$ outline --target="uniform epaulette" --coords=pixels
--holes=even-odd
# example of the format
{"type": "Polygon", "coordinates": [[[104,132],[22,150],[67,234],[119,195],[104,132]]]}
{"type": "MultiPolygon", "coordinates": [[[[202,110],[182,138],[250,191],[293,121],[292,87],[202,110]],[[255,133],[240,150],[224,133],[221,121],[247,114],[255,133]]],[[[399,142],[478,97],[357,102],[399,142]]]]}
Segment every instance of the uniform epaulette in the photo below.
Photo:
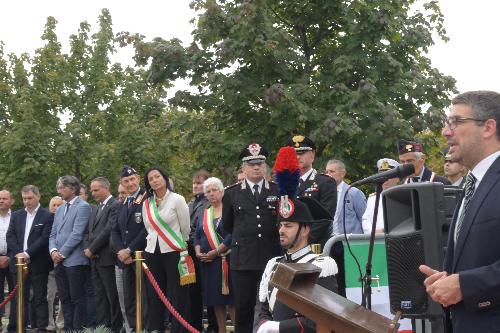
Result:
{"type": "Polygon", "coordinates": [[[372,193],[371,194],[370,192],[369,197],[376,195],[376,192],[372,193]]]}
{"type": "Polygon", "coordinates": [[[239,182],[232,184],[225,187],[224,190],[226,190],[232,188],[236,186],[241,185],[241,183],[239,182]]]}
{"type": "Polygon", "coordinates": [[[321,268],[321,272],[319,277],[326,277],[330,276],[335,275],[338,273],[338,268],[336,263],[334,259],[328,256],[324,256],[320,255],[311,262],[311,263],[319,268],[321,268]]]}

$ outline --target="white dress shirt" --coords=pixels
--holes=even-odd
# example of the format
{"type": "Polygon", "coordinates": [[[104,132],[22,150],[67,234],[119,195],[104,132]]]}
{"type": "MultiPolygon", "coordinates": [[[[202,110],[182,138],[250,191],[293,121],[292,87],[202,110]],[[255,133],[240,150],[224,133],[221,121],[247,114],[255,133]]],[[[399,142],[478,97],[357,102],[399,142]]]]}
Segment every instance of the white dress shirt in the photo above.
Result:
{"type": "Polygon", "coordinates": [[[6,255],[7,253],[7,248],[6,235],[9,227],[11,215],[11,211],[10,208],[6,216],[0,216],[0,255],[6,255]]]}
{"type": "Polygon", "coordinates": [[[300,177],[304,183],[307,179],[308,180],[309,177],[314,170],[312,167],[310,170],[301,175],[301,177],[300,177]]]}
{"type": "Polygon", "coordinates": [[[27,214],[26,218],[26,222],[24,236],[23,247],[23,251],[26,251],[28,247],[27,242],[28,242],[28,238],[30,233],[33,222],[39,208],[40,208],[40,203],[33,211],[31,214],[25,207],[25,210],[27,214]]]}

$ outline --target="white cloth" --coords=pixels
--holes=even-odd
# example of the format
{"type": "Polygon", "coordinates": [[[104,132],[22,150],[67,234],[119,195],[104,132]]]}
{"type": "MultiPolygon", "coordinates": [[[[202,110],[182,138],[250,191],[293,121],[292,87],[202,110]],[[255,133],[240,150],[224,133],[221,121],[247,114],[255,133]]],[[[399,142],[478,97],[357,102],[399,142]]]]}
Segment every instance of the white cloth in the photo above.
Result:
{"type": "MultiPolygon", "coordinates": [[[[184,198],[180,195],[168,190],[164,198],[160,203],[158,207],[158,211],[160,216],[176,234],[181,235],[184,240],[188,239],[190,231],[190,218],[188,206],[184,198]]],[[[142,213],[145,226],[148,233],[146,240],[147,240],[145,251],[150,253],[154,253],[156,245],[158,242],[161,253],[173,252],[174,251],[158,234],[151,224],[147,216],[145,204],[143,204],[142,213]]]]}
{"type": "Polygon", "coordinates": [[[257,332],[258,333],[279,333],[279,324],[281,324],[277,321],[267,321],[260,325],[260,326],[257,332]]]}
{"type": "Polygon", "coordinates": [[[33,211],[31,214],[25,207],[26,214],[27,212],[25,230],[24,234],[23,247],[23,251],[26,251],[28,247],[27,243],[28,241],[29,233],[30,233],[33,222],[34,219],[40,206],[39,204],[33,211]]]}
{"type": "MultiPolygon", "coordinates": [[[[368,196],[367,202],[367,206],[362,218],[362,225],[364,234],[371,234],[372,225],[373,221],[374,208],[375,208],[376,195],[375,194],[368,196]]],[[[382,196],[379,202],[376,224],[376,230],[384,228],[384,224],[382,204],[382,196]]]]}
{"type": "Polygon", "coordinates": [[[0,255],[6,255],[7,253],[7,246],[6,235],[9,227],[11,215],[11,211],[10,208],[6,216],[0,216],[0,255]]]}

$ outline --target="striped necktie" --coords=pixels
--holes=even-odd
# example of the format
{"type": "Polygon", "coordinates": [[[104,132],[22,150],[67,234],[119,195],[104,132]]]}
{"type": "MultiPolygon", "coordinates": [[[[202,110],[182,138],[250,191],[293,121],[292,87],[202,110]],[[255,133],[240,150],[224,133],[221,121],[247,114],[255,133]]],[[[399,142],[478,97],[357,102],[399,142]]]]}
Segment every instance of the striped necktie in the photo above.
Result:
{"type": "Polygon", "coordinates": [[[456,245],[463,223],[468,207],[471,199],[474,193],[476,180],[475,176],[470,172],[467,177],[464,189],[464,196],[462,210],[457,220],[455,231],[455,236],[454,240],[456,245]]]}

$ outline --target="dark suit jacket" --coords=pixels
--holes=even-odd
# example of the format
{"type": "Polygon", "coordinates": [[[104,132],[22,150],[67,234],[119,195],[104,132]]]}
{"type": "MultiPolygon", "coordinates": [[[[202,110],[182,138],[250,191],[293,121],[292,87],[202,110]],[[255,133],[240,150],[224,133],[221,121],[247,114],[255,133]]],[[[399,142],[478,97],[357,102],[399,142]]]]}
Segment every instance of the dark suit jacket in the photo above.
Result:
{"type": "Polygon", "coordinates": [[[93,260],[98,266],[113,266],[116,262],[116,255],[111,252],[110,247],[110,240],[111,230],[116,221],[118,211],[121,205],[114,197],[111,197],[102,209],[100,213],[98,213],[98,208],[93,209],[91,215],[88,228],[88,232],[85,237],[85,248],[88,248],[95,256],[93,260]]]}
{"type": "Polygon", "coordinates": [[[141,189],[132,206],[128,208],[126,200],[123,204],[121,204],[118,210],[116,222],[112,228],[111,236],[112,248],[115,253],[123,249],[129,248],[133,253],[138,250],[144,250],[146,243],[146,231],[142,217],[142,203],[145,197],[143,195],[145,191],[141,189]],[[137,198],[143,198],[138,203],[137,198]]]}
{"type": "MultiPolygon", "coordinates": [[[[297,193],[297,197],[308,197],[316,199],[331,215],[332,222],[337,208],[337,185],[335,179],[323,174],[318,173],[315,169],[309,176],[307,180],[300,184],[297,193]]],[[[312,230],[309,239],[309,243],[319,243],[322,248],[330,237],[333,231],[333,224],[325,220],[325,222],[312,224],[312,230]]]]}
{"type": "Polygon", "coordinates": [[[279,244],[279,234],[277,226],[277,215],[278,189],[275,183],[264,181],[259,197],[259,201],[256,201],[251,189],[246,181],[240,184],[236,184],[226,189],[223,198],[223,207],[222,222],[224,230],[232,234],[230,266],[232,270],[263,270],[268,261],[281,253],[281,248],[279,244]]]}
{"type": "Polygon", "coordinates": [[[322,204],[323,207],[332,215],[332,219],[335,214],[337,202],[337,186],[336,181],[332,178],[326,175],[318,173],[314,169],[307,180],[300,184],[297,193],[297,197],[311,197],[315,199],[322,204]]]}
{"type": "Polygon", "coordinates": [[[455,226],[460,205],[456,208],[448,239],[448,248],[445,259],[444,268],[449,274],[458,273],[463,297],[463,301],[451,307],[452,322],[454,333],[469,332],[490,332],[500,330],[500,200],[500,158],[497,158],[486,173],[476,190],[469,204],[456,245],[454,241],[455,226]]]}
{"type": "MultiPolygon", "coordinates": [[[[27,245],[28,247],[26,251],[30,257],[30,261],[28,265],[30,271],[34,273],[39,273],[48,272],[53,269],[53,264],[50,256],[48,247],[50,234],[53,222],[54,215],[44,208],[40,207],[35,215],[28,238],[27,245]]],[[[7,234],[8,254],[11,258],[10,263],[10,269],[15,272],[15,260],[14,256],[18,253],[23,252],[23,247],[27,213],[24,208],[12,213],[8,231],[7,234]]]]}

